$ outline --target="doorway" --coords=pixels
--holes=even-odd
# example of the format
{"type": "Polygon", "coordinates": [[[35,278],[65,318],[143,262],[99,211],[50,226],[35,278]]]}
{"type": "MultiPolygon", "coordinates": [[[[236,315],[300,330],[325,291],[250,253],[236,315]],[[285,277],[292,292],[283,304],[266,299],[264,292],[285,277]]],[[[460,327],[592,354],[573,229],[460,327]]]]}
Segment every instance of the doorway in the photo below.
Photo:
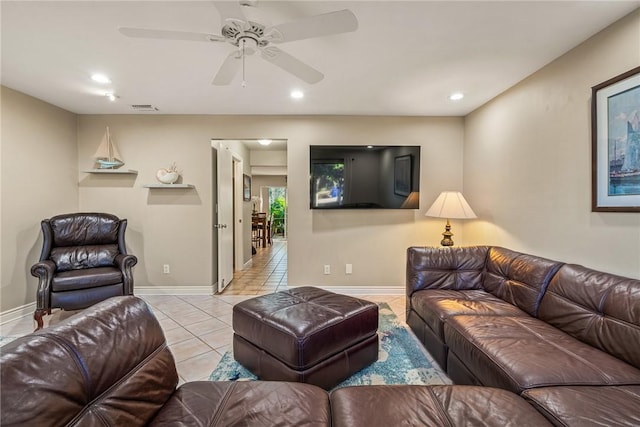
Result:
{"type": "Polygon", "coordinates": [[[214,243],[212,264],[215,270],[212,276],[217,280],[213,292],[221,292],[232,282],[234,270],[242,267],[244,230],[242,221],[243,215],[242,187],[243,183],[243,162],[241,157],[232,151],[228,144],[220,140],[212,140],[212,177],[215,181],[212,186],[213,220],[212,240],[214,243]]]}
{"type": "Polygon", "coordinates": [[[287,222],[288,210],[287,187],[268,187],[268,198],[269,214],[271,221],[271,232],[273,238],[287,239],[287,228],[288,220],[287,222]]]}
{"type": "Polygon", "coordinates": [[[283,187],[271,198],[282,205],[275,214],[278,227],[277,231],[280,238],[287,236],[286,164],[287,160],[286,139],[270,140],[271,144],[265,145],[258,140],[241,139],[237,140],[225,139],[211,139],[213,156],[212,165],[212,178],[213,182],[212,206],[213,242],[212,261],[213,277],[216,281],[213,292],[221,292],[233,279],[233,273],[241,271],[252,264],[252,210],[258,209],[257,200],[259,195],[261,211],[270,212],[271,203],[266,187],[283,187]],[[249,182],[247,190],[242,186],[249,182]]]}

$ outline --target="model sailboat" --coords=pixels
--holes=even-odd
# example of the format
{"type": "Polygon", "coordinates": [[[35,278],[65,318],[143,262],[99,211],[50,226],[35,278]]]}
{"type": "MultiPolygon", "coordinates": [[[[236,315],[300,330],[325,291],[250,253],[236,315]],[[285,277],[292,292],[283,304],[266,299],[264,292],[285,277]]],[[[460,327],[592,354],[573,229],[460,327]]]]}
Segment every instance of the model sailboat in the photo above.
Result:
{"type": "Polygon", "coordinates": [[[121,167],[124,163],[121,156],[113,142],[110,135],[109,128],[108,126],[94,157],[99,166],[99,169],[115,169],[121,167]]]}

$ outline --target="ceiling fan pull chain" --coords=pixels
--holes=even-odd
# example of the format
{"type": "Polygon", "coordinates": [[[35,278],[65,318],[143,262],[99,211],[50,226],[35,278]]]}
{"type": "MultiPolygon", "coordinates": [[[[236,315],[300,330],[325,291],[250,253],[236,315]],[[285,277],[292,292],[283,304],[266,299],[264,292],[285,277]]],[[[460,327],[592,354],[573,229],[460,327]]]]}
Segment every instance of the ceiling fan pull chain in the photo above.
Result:
{"type": "Polygon", "coordinates": [[[245,46],[246,40],[242,40],[242,83],[241,85],[243,88],[246,87],[245,72],[245,46]]]}

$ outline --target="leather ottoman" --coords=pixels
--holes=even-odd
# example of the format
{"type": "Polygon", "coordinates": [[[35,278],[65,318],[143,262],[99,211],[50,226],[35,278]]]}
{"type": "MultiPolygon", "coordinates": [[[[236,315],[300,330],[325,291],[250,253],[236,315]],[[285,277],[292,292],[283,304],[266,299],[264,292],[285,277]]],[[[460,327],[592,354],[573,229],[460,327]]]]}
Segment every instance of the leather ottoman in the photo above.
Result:
{"type": "Polygon", "coordinates": [[[233,350],[235,359],[261,379],[310,383],[326,389],[330,389],[353,374],[377,360],[378,352],[378,306],[373,303],[349,296],[334,293],[313,287],[300,287],[250,299],[235,305],[233,309],[233,350]]]}

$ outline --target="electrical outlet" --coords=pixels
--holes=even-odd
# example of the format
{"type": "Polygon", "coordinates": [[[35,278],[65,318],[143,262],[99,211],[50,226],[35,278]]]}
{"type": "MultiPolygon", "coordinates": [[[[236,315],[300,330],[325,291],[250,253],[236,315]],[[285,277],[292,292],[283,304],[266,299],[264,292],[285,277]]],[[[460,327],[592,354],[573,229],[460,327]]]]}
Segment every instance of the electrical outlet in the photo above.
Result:
{"type": "Polygon", "coordinates": [[[163,267],[163,273],[166,274],[170,274],[170,265],[168,264],[164,264],[163,267]]]}
{"type": "Polygon", "coordinates": [[[324,265],[324,273],[325,275],[329,275],[331,272],[330,265],[326,264],[328,265],[324,265]]]}
{"type": "Polygon", "coordinates": [[[345,269],[345,274],[352,274],[353,270],[353,268],[352,264],[346,264],[345,269]]]}

